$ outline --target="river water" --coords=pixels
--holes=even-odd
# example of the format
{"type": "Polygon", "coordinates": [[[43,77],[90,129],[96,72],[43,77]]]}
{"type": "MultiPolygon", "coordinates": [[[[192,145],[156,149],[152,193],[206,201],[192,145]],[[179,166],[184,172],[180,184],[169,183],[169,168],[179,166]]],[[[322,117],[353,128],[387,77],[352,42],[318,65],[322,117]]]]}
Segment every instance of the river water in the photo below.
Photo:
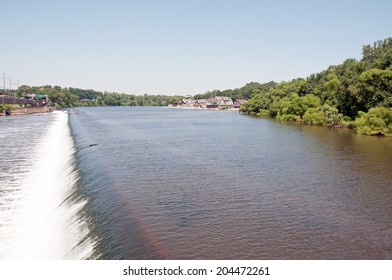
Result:
{"type": "Polygon", "coordinates": [[[278,122],[273,120],[253,118],[228,111],[187,110],[149,107],[106,107],[102,108],[77,108],[53,114],[0,119],[1,176],[0,197],[0,258],[144,259],[392,259],[392,139],[356,135],[348,130],[306,126],[278,122]],[[56,237],[48,250],[39,250],[49,238],[56,237]],[[47,216],[53,218],[54,222],[40,227],[47,216]]]}

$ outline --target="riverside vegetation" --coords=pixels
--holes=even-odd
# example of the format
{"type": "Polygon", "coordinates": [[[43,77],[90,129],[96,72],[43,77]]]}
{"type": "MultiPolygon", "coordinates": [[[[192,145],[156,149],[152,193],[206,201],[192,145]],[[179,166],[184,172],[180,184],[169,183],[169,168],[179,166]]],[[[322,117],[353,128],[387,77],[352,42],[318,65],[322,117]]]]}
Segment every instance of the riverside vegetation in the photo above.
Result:
{"type": "MultiPolygon", "coordinates": [[[[362,60],[348,59],[341,64],[330,66],[325,70],[305,78],[298,78],[291,81],[284,81],[277,83],[273,81],[261,84],[256,82],[249,83],[239,89],[216,90],[196,95],[195,99],[208,98],[212,96],[225,96],[230,97],[235,101],[239,99],[248,99],[250,100],[239,108],[241,113],[262,117],[270,117],[285,121],[295,121],[313,125],[352,126],[355,132],[362,134],[392,136],[392,37],[362,47],[362,60]]],[[[142,96],[73,88],[63,88],[56,86],[31,87],[24,85],[17,90],[18,97],[30,93],[42,93],[47,95],[50,101],[61,107],[90,106],[165,106],[180,101],[182,96],[146,95],[142,96]]]]}
{"type": "Polygon", "coordinates": [[[286,121],[300,121],[304,123],[313,125],[352,126],[357,133],[371,135],[379,135],[392,136],[392,37],[376,42],[372,45],[365,45],[362,50],[362,60],[347,59],[342,64],[331,66],[326,70],[308,77],[295,79],[289,82],[282,82],[266,90],[256,89],[253,93],[252,98],[239,109],[244,113],[257,116],[267,116],[286,121]]]}

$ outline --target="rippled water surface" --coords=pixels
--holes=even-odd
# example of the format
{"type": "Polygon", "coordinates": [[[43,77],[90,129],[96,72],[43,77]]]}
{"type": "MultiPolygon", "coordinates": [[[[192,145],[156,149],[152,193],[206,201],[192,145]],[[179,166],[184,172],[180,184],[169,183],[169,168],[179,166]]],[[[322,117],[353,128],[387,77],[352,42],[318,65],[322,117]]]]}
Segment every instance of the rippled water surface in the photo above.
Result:
{"type": "Polygon", "coordinates": [[[81,177],[80,191],[89,198],[87,207],[91,216],[94,234],[101,237],[97,249],[101,258],[116,259],[347,259],[392,259],[392,139],[354,135],[351,131],[279,123],[273,120],[252,118],[233,112],[124,107],[116,108],[78,108],[70,111],[70,126],[77,148],[77,162],[81,177]]]}

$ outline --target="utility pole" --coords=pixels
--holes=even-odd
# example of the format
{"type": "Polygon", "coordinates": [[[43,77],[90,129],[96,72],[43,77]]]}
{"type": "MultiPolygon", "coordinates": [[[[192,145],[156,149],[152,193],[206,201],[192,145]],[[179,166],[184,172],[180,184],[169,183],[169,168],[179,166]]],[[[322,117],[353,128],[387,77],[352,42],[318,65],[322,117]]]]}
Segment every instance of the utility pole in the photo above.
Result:
{"type": "Polygon", "coordinates": [[[3,73],[3,93],[4,95],[6,91],[5,90],[5,73],[3,73]]]}

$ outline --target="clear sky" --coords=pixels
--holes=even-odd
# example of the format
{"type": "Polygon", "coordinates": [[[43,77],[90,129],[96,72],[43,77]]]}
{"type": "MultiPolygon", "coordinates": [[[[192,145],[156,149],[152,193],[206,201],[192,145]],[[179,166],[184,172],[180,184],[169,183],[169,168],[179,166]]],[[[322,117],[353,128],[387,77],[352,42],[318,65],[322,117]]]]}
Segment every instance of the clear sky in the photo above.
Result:
{"type": "Polygon", "coordinates": [[[123,93],[180,95],[204,93],[208,90],[238,88],[251,81],[258,82],[279,81],[302,77],[324,70],[330,65],[342,63],[347,58],[360,59],[362,46],[392,36],[392,0],[357,1],[333,0],[327,1],[239,0],[235,1],[203,0],[127,0],[89,1],[79,0],[43,1],[1,0],[0,5],[0,87],[3,88],[3,73],[6,73],[6,88],[11,77],[12,87],[16,87],[17,79],[21,84],[34,85],[54,85],[123,93]]]}

